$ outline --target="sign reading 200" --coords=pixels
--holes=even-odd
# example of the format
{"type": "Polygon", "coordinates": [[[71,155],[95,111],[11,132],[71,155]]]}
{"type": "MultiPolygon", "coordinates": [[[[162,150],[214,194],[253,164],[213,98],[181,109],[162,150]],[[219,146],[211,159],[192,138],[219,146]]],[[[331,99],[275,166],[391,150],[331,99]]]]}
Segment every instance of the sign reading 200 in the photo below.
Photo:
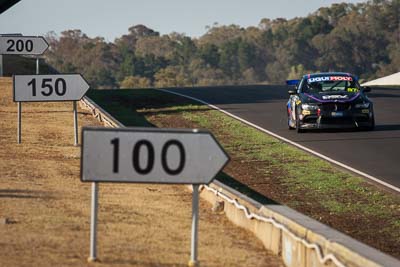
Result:
{"type": "Polygon", "coordinates": [[[32,96],[37,96],[39,93],[44,96],[50,96],[54,94],[61,96],[65,95],[67,88],[66,81],[62,78],[58,78],[54,79],[52,78],[48,78],[38,79],[34,78],[29,81],[27,85],[31,88],[32,92],[32,96]]]}
{"type": "Polygon", "coordinates": [[[22,51],[32,52],[33,50],[33,41],[28,39],[29,40],[19,40],[9,39],[11,40],[7,40],[7,44],[9,45],[6,51],[9,52],[24,52],[22,51]]]}

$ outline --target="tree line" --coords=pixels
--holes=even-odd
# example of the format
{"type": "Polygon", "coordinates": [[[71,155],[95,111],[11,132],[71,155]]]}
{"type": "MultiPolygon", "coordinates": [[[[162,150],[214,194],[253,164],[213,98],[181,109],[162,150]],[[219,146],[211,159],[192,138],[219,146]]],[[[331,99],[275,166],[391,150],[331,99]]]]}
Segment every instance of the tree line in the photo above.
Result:
{"type": "Polygon", "coordinates": [[[289,20],[281,18],[271,20],[264,17],[257,26],[244,28],[237,25],[220,25],[216,23],[207,29],[206,33],[198,38],[192,38],[180,33],[162,34],[143,25],[136,25],[129,28],[129,32],[112,42],[106,42],[102,37],[90,38],[80,30],[67,30],[58,35],[50,33],[46,36],[50,46],[45,58],[52,66],[64,73],[73,72],[81,72],[94,88],[132,88],[250,84],[260,83],[281,84],[287,79],[295,79],[308,72],[337,71],[349,72],[358,75],[362,79],[370,79],[400,71],[400,0],[372,0],[365,3],[354,4],[342,3],[320,8],[306,17],[293,18],[289,20]]]}

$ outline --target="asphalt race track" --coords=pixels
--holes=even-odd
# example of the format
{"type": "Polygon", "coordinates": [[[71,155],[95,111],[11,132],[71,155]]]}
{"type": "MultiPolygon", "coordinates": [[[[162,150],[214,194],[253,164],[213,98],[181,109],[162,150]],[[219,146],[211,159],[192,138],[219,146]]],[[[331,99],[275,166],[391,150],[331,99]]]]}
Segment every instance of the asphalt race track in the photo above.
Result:
{"type": "Polygon", "coordinates": [[[202,100],[263,128],[351,167],[392,185],[400,189],[400,89],[373,88],[368,95],[374,103],[376,126],[374,131],[339,130],[331,131],[317,131],[298,134],[296,131],[288,130],[287,124],[286,105],[288,97],[286,86],[241,86],[168,89],[172,91],[202,100]]]}

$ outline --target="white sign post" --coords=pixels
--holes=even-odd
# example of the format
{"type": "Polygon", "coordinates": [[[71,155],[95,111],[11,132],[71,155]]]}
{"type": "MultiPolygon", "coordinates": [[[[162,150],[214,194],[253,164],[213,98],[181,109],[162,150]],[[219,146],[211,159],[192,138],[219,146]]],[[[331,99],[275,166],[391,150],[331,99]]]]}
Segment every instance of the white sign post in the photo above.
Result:
{"type": "Polygon", "coordinates": [[[76,101],[82,98],[90,87],[89,85],[80,74],[63,74],[59,75],[13,75],[13,92],[14,102],[18,102],[18,136],[17,141],[21,144],[21,102],[45,102],[68,101],[74,101],[74,127],[75,145],[78,145],[77,120],[77,112],[76,101]]]}
{"type": "Polygon", "coordinates": [[[230,161],[228,156],[209,131],[174,129],[140,128],[83,128],[82,134],[81,177],[82,182],[93,182],[92,189],[92,206],[90,252],[89,261],[95,261],[97,257],[96,252],[96,241],[98,182],[143,183],[182,184],[193,184],[192,231],[191,254],[190,265],[197,265],[197,243],[199,184],[209,184],[218,172],[230,161]]]}

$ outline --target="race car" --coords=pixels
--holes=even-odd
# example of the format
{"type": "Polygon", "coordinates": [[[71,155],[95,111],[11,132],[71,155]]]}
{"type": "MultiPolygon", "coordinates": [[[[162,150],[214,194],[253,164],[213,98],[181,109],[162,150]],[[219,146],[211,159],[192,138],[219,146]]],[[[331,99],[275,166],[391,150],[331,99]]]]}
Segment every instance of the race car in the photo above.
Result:
{"type": "Polygon", "coordinates": [[[295,88],[288,91],[290,96],[287,105],[288,125],[289,129],[296,129],[299,133],[309,129],[319,129],[356,128],[368,130],[373,130],[375,125],[373,105],[372,101],[367,97],[366,93],[372,90],[368,87],[360,87],[357,77],[348,73],[332,72],[327,73],[319,73],[304,75],[301,80],[291,80],[287,81],[287,85],[295,85],[295,88]]]}

